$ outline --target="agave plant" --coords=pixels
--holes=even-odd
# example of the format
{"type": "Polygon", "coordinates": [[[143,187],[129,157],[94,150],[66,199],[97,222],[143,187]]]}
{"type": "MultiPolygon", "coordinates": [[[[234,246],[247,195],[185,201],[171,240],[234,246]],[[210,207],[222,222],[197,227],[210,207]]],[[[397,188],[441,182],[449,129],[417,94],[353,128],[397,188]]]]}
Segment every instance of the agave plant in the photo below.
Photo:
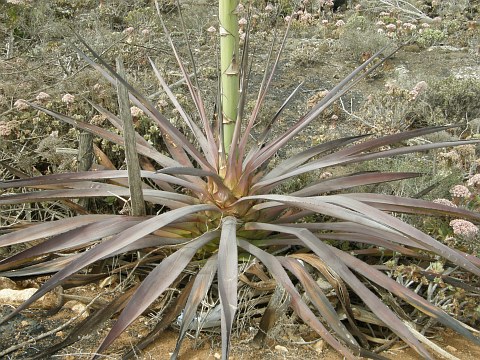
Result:
{"type": "MultiPolygon", "coordinates": [[[[97,349],[96,354],[104,352],[120,334],[172,285],[182,291],[173,306],[156,329],[158,333],[182,314],[178,343],[172,358],[177,357],[183,339],[196,314],[199,305],[215,284],[221,308],[222,359],[228,359],[230,339],[237,309],[239,266],[255,262],[263,265],[266,273],[290,296],[290,306],[297,315],[335,349],[348,359],[364,356],[378,358],[359,326],[350,304],[350,294],[355,294],[355,302],[364,305],[388,328],[423,357],[432,358],[407,322],[381,300],[378,287],[476,343],[480,342],[467,326],[388,276],[384,269],[373,266],[363,258],[331,246],[336,241],[363,244],[372,252],[392,251],[406,262],[416,258],[431,259],[440,256],[447,262],[475,275],[480,275],[480,260],[474,256],[450,248],[398,218],[395,214],[453,215],[479,221],[480,214],[422,200],[379,194],[353,192],[359,186],[408,179],[421,174],[400,172],[373,172],[351,173],[333,178],[318,180],[290,193],[278,193],[277,189],[283,184],[303,174],[367,161],[473,142],[459,141],[402,146],[406,140],[449,129],[443,126],[408,131],[378,138],[361,135],[342,138],[316,145],[274,164],[271,159],[327,108],[376,67],[371,65],[374,60],[382,59],[383,48],[350,74],[284,133],[272,134],[273,126],[299,87],[286,99],[272,119],[266,122],[265,130],[251,142],[252,133],[277,66],[285,38],[271,67],[266,70],[253,111],[247,117],[244,106],[248,91],[248,35],[238,67],[240,90],[232,115],[217,116],[216,123],[209,120],[198,82],[192,81],[166,29],[165,30],[198,113],[190,115],[181,107],[152,59],[151,66],[159,82],[191,132],[193,143],[157,110],[153,104],[115,71],[81,39],[82,44],[93,56],[94,60],[76,46],[78,54],[105,77],[114,87],[118,81],[128,89],[131,102],[144,111],[161,130],[168,154],[155,149],[137,133],[136,152],[155,164],[156,171],[141,170],[143,197],[148,204],[161,205],[162,211],[144,216],[133,216],[110,214],[88,214],[51,222],[32,224],[0,236],[0,246],[34,242],[32,246],[0,262],[0,275],[14,277],[53,274],[32,297],[1,320],[3,324],[59,285],[70,286],[74,283],[96,280],[105,274],[84,274],[83,270],[112,257],[146,249],[148,254],[130,267],[146,263],[156,264],[142,282],[84,321],[72,334],[70,341],[122,310],[111,330],[97,349]],[[345,315],[341,316],[316,281],[317,277],[324,277],[333,287],[345,315]],[[198,269],[195,276],[189,276],[183,271],[193,263],[198,269]],[[232,116],[237,119],[226,138],[223,123],[232,124],[232,116]],[[300,284],[309,302],[299,292],[300,284]]],[[[130,196],[127,170],[100,170],[9,180],[0,183],[2,190],[24,187],[37,191],[2,194],[0,205],[93,197],[130,196]]],[[[122,136],[94,125],[86,124],[31,102],[31,106],[71,125],[117,144],[124,145],[122,136]]],[[[122,129],[122,120],[101,106],[91,103],[98,112],[106,116],[115,127],[122,129]]],[[[215,114],[223,114],[226,103],[219,94],[215,114]]]]}

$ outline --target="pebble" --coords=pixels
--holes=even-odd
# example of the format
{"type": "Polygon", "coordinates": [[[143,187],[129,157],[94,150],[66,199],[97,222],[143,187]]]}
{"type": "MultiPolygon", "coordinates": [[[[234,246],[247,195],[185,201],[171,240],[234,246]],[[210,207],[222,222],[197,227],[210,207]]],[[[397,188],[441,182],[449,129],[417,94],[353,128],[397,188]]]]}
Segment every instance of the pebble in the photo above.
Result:
{"type": "Polygon", "coordinates": [[[16,283],[8,278],[4,277],[0,277],[0,290],[5,289],[16,289],[17,287],[16,283]]]}
{"type": "Polygon", "coordinates": [[[288,351],[289,350],[285,347],[280,345],[276,345],[275,348],[276,351],[283,353],[287,353],[288,351]]]}
{"type": "Polygon", "coordinates": [[[22,303],[31,297],[37,290],[38,289],[31,288],[19,290],[15,290],[7,288],[8,289],[4,289],[0,290],[0,303],[15,305],[18,305],[22,303]]]}
{"type": "Polygon", "coordinates": [[[325,341],[321,339],[317,341],[313,346],[316,352],[321,353],[322,353],[325,347],[325,341]]]}
{"type": "Polygon", "coordinates": [[[221,357],[221,355],[220,354],[216,352],[214,355],[215,360],[216,359],[220,359],[221,357]]]}
{"type": "Polygon", "coordinates": [[[457,348],[454,347],[450,345],[447,345],[446,348],[447,351],[450,352],[454,352],[458,351],[457,348]]]}

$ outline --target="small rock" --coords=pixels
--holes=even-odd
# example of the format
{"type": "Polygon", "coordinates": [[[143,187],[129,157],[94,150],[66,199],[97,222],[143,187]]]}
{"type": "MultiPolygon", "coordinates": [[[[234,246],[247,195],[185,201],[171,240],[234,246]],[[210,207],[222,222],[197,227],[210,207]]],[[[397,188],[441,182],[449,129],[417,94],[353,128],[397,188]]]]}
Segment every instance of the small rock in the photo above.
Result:
{"type": "Polygon", "coordinates": [[[16,283],[8,278],[4,277],[0,277],[0,290],[5,289],[17,289],[17,287],[16,283]]]}
{"type": "Polygon", "coordinates": [[[276,351],[283,353],[287,353],[288,351],[289,350],[285,347],[280,345],[276,345],[275,348],[276,351]]]}
{"type": "Polygon", "coordinates": [[[72,301],[69,301],[64,304],[64,308],[70,309],[71,310],[78,315],[82,314],[81,319],[88,317],[89,313],[85,304],[82,303],[74,300],[70,300],[72,301]]]}
{"type": "Polygon", "coordinates": [[[65,333],[63,331],[59,331],[54,335],[57,337],[63,337],[65,333]]]}
{"type": "Polygon", "coordinates": [[[30,323],[28,321],[24,320],[23,321],[22,320],[20,324],[21,326],[22,327],[27,327],[30,323]]]}
{"type": "Polygon", "coordinates": [[[447,345],[446,348],[447,351],[450,352],[456,352],[458,351],[457,348],[454,347],[450,345],[447,345]]]}
{"type": "Polygon", "coordinates": [[[112,275],[102,280],[99,285],[100,288],[103,288],[111,286],[113,284],[117,283],[118,278],[116,275],[112,275]]]}
{"type": "Polygon", "coordinates": [[[325,347],[325,342],[322,338],[315,343],[313,347],[314,347],[315,351],[319,353],[322,353],[325,347]]]}
{"type": "Polygon", "coordinates": [[[37,290],[37,289],[30,288],[26,289],[19,290],[7,289],[9,288],[0,290],[0,303],[8,304],[13,305],[18,305],[22,303],[31,297],[37,290]]]}
{"type": "Polygon", "coordinates": [[[214,355],[215,360],[216,359],[220,359],[221,357],[221,355],[220,354],[216,352],[214,355]]]}

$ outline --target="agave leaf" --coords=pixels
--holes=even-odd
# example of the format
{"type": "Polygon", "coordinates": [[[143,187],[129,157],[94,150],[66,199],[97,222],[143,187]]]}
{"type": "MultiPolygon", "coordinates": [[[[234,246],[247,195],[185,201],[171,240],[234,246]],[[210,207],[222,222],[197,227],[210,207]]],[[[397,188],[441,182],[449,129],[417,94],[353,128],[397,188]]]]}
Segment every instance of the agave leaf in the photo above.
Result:
{"type": "Polygon", "coordinates": [[[42,285],[37,292],[32,295],[28,300],[23,303],[12,312],[0,320],[0,324],[10,319],[56,286],[64,279],[88,265],[104,257],[105,257],[150,233],[190,214],[203,211],[217,211],[216,207],[212,205],[192,205],[169,211],[142,222],[103,242],[91,249],[83,253],[69,265],[58,272],[42,285]]]}
{"type": "Polygon", "coordinates": [[[477,275],[480,275],[480,269],[467,259],[454,250],[450,248],[411,226],[396,218],[364,203],[351,198],[339,195],[334,195],[304,198],[298,198],[289,196],[277,195],[259,195],[242,198],[242,200],[257,199],[280,201],[290,205],[346,220],[373,227],[374,228],[408,236],[412,240],[429,250],[443,257],[457,265],[477,275]]]}
{"type": "MultiPolygon", "coordinates": [[[[192,277],[181,291],[180,293],[165,310],[161,319],[149,333],[148,335],[143,338],[129,351],[121,359],[125,360],[133,358],[138,358],[138,351],[145,349],[149,345],[161,337],[163,333],[178,317],[182,311],[190,294],[195,277],[192,277]]],[[[178,280],[172,285],[177,286],[178,280]]]]}
{"type": "Polygon", "coordinates": [[[340,152],[328,155],[318,160],[310,162],[291,171],[280,176],[266,180],[263,180],[255,184],[255,188],[259,188],[268,185],[282,182],[292,177],[312,171],[331,166],[345,165],[370,160],[411,153],[416,152],[421,152],[443,147],[463,145],[476,143],[480,142],[478,140],[466,141],[460,141],[443,143],[436,143],[414,146],[408,146],[395,149],[360,155],[347,157],[340,154],[340,152]]]}
{"type": "MultiPolygon", "coordinates": [[[[102,138],[122,146],[124,145],[124,140],[121,136],[94,125],[78,121],[72,118],[51,110],[41,107],[36,104],[25,101],[27,103],[32,107],[54,117],[75,127],[89,132],[102,138]]],[[[150,148],[137,143],[136,146],[138,153],[154,160],[163,166],[179,166],[180,163],[150,148]]]]}
{"type": "MultiPolygon", "coordinates": [[[[212,231],[204,234],[193,240],[171,255],[166,258],[157,266],[149,274],[135,292],[131,298],[115,324],[110,331],[95,353],[101,353],[139,316],[146,310],[151,303],[157,299],[180,274],[190,262],[192,258],[199,249],[218,236],[218,231],[212,231]]],[[[93,359],[99,358],[97,354],[93,359]]]]}
{"type": "Polygon", "coordinates": [[[341,146],[344,146],[368,136],[369,135],[362,135],[358,136],[353,136],[334,140],[319,144],[315,146],[309,148],[283,161],[262,178],[262,180],[266,180],[274,178],[279,176],[301,165],[310,159],[315,156],[334,149],[341,146]]]}
{"type": "MultiPolygon", "coordinates": [[[[70,254],[66,256],[62,256],[51,260],[47,260],[43,259],[37,263],[29,266],[20,267],[26,263],[31,264],[31,260],[25,256],[20,256],[20,258],[9,258],[7,262],[0,264],[1,276],[16,277],[35,276],[54,273],[64,268],[78,258],[79,254],[70,254]]],[[[129,252],[147,248],[171,245],[181,245],[186,243],[189,241],[184,238],[160,237],[160,236],[147,235],[130,244],[107,255],[100,259],[100,260],[129,252]]]]}
{"type": "Polygon", "coordinates": [[[332,233],[324,234],[326,233],[317,234],[318,237],[323,240],[332,240],[354,242],[362,243],[384,248],[409,256],[417,257],[420,254],[416,251],[406,248],[384,238],[371,235],[367,235],[354,233],[348,233],[332,233]]]}
{"type": "MultiPolygon", "coordinates": [[[[111,124],[123,133],[124,129],[123,121],[115,115],[103,107],[91,101],[87,98],[83,99],[88,102],[88,103],[100,113],[104,115],[108,119],[111,124]]],[[[159,152],[137,132],[135,130],[135,139],[137,143],[153,150],[159,152]]]]}
{"type": "Polygon", "coordinates": [[[293,309],[302,320],[313,329],[329,344],[346,358],[352,360],[357,358],[349,350],[336,339],[329,332],[304,302],[277,258],[242,239],[237,239],[238,245],[259,259],[268,269],[271,274],[275,279],[290,295],[292,300],[290,305],[293,309]]]}
{"type": "MultiPolygon", "coordinates": [[[[98,239],[118,233],[134,225],[139,223],[142,219],[129,217],[118,216],[110,218],[81,226],[58,235],[54,236],[39,244],[35,245],[8,258],[1,260],[0,264],[6,263],[36,256],[60,250],[76,248],[85,245],[98,239]]],[[[55,225],[53,222],[51,225],[55,225]]]]}
{"type": "Polygon", "coordinates": [[[330,156],[350,157],[354,155],[359,154],[366,151],[381,147],[399,143],[407,140],[450,129],[457,127],[459,125],[442,125],[440,126],[435,126],[411,130],[393,134],[389,135],[382,136],[378,138],[371,139],[365,142],[356,144],[348,148],[342,150],[330,156]]]}
{"type": "Polygon", "coordinates": [[[238,256],[237,254],[236,233],[237,222],[234,217],[228,216],[222,220],[222,229],[218,253],[218,288],[221,307],[221,320],[222,346],[222,360],[228,360],[230,345],[230,337],[237,306],[238,256]]]}
{"type": "Polygon", "coordinates": [[[354,348],[358,348],[359,346],[357,342],[352,335],[341,322],[335,310],[328,299],[324,294],[323,291],[297,259],[285,257],[277,257],[278,261],[298,279],[302,284],[310,300],[320,313],[329,327],[336,332],[341,339],[346,343],[353,346],[354,348]]]}
{"type": "Polygon", "coordinates": [[[292,254],[291,257],[304,261],[312,266],[320,272],[327,281],[328,281],[335,291],[338,299],[344,311],[348,321],[355,334],[361,342],[364,348],[368,349],[369,345],[365,336],[358,328],[355,322],[355,317],[352,310],[349,294],[344,282],[339,275],[314,254],[302,253],[292,254]]]}
{"type": "MultiPolygon", "coordinates": [[[[52,174],[24,179],[17,179],[0,182],[0,189],[15,187],[36,186],[54,184],[65,184],[79,181],[92,180],[103,180],[124,178],[128,178],[128,172],[125,170],[100,170],[98,171],[92,171],[69,173],[52,174]]],[[[200,193],[204,192],[204,187],[180,178],[165,174],[161,174],[156,172],[141,170],[141,177],[146,178],[163,181],[184,187],[196,192],[200,193]]]]}
{"type": "Polygon", "coordinates": [[[383,48],[350,74],[331,90],[327,96],[325,97],[306,114],[297,121],[298,122],[286,132],[268,144],[245,166],[247,174],[259,167],[291,139],[307,126],[313,120],[326,108],[330,105],[346,92],[351,86],[347,85],[358,76],[358,80],[363,78],[367,75],[363,71],[371,62],[378,58],[385,48],[383,48]]]}
{"type": "Polygon", "coordinates": [[[171,360],[177,359],[181,346],[181,345],[189,326],[194,318],[196,310],[201,302],[205,298],[217,271],[218,263],[218,258],[217,254],[212,255],[198,273],[193,284],[193,286],[185,306],[180,327],[179,334],[175,349],[171,356],[171,360]]]}
{"type": "Polygon", "coordinates": [[[313,223],[281,223],[286,226],[306,228],[313,231],[324,230],[331,231],[350,232],[356,235],[365,236],[374,236],[375,238],[386,239],[394,243],[397,243],[406,246],[426,250],[426,248],[404,236],[400,234],[395,234],[390,231],[386,232],[382,230],[351,222],[343,221],[339,222],[313,223]]]}
{"type": "MultiPolygon", "coordinates": [[[[54,273],[59,271],[63,269],[70,264],[81,255],[79,254],[71,254],[73,255],[64,256],[56,258],[52,260],[44,260],[35,264],[18,269],[0,272],[0,276],[9,277],[20,277],[35,276],[54,273]]],[[[0,269],[10,269],[26,262],[18,259],[17,261],[4,264],[1,265],[0,269]]],[[[4,320],[1,318],[0,323],[4,320]]]]}
{"type": "MultiPolygon", "coordinates": [[[[178,101],[173,93],[170,89],[160,73],[154,62],[149,57],[149,60],[153,70],[163,89],[179,113],[194,135],[200,146],[205,154],[208,161],[212,164],[216,164],[217,162],[214,154],[216,154],[216,146],[209,145],[209,143],[199,127],[188,115],[178,101]]],[[[189,80],[188,74],[185,78],[189,80]]]]}
{"type": "Polygon", "coordinates": [[[92,60],[81,50],[73,44],[71,45],[83,59],[102,74],[111,84],[115,86],[118,79],[127,88],[130,93],[130,99],[140,108],[154,120],[157,125],[161,128],[164,134],[168,134],[168,138],[165,138],[165,142],[169,147],[170,152],[181,165],[189,165],[190,162],[182,149],[188,152],[198,163],[202,168],[212,170],[213,169],[194,146],[189,142],[185,136],[168,121],[153,105],[150,101],[143,96],[111,68],[84,40],[77,35],[79,40],[108,71],[107,71],[92,60]]]}
{"type": "MultiPolygon", "coordinates": [[[[213,131],[207,117],[204,104],[199,89],[194,87],[173,42],[169,32],[163,21],[162,17],[158,8],[158,4],[156,4],[158,15],[165,34],[179,66],[192,98],[202,121],[202,124],[206,133],[207,141],[203,149],[208,159],[214,167],[218,164],[218,157],[217,159],[218,149],[213,135],[213,131]]],[[[194,70],[195,78],[197,81],[195,65],[195,62],[192,55],[191,59],[194,70]]],[[[190,44],[186,37],[186,42],[188,46],[191,55],[190,44]]],[[[200,130],[198,137],[204,138],[200,130]]],[[[196,137],[198,132],[193,132],[196,137]]],[[[202,139],[197,138],[198,142],[202,139]]],[[[198,86],[198,80],[197,82],[197,88],[198,86]]]]}
{"type": "MultiPolygon", "coordinates": [[[[125,197],[130,197],[130,189],[118,187],[114,190],[104,189],[93,189],[91,188],[83,189],[45,190],[20,194],[15,194],[3,196],[0,199],[0,205],[48,201],[53,201],[64,198],[106,197],[110,196],[125,197]]],[[[197,202],[196,199],[186,195],[168,192],[164,192],[159,190],[154,190],[144,189],[143,192],[145,200],[157,204],[167,206],[172,209],[179,208],[189,204],[193,204],[197,202]]]]}
{"type": "Polygon", "coordinates": [[[395,233],[400,234],[400,233],[390,227],[384,225],[376,220],[359,213],[326,201],[324,201],[334,195],[328,196],[303,198],[284,195],[256,195],[242,198],[241,201],[244,201],[258,199],[270,200],[284,203],[288,205],[315,212],[336,218],[350,221],[368,226],[373,228],[395,233]]]}
{"type": "Polygon", "coordinates": [[[438,321],[444,325],[450,328],[477,344],[480,344],[480,338],[476,337],[463,327],[461,323],[450,316],[441,309],[435,306],[411,290],[406,288],[373,267],[356,258],[345,252],[343,252],[334,248],[332,249],[339,258],[343,262],[350,268],[376,283],[418,309],[430,317],[438,321]]]}
{"type": "Polygon", "coordinates": [[[371,172],[366,173],[352,174],[346,176],[336,177],[327,179],[308,186],[298,191],[291,193],[292,196],[312,196],[334,191],[343,190],[354,187],[368,185],[408,179],[421,176],[423,174],[408,172],[395,172],[391,173],[371,172]]]}
{"type": "MultiPolygon", "coordinates": [[[[256,103],[246,127],[240,140],[239,151],[239,158],[244,159],[246,147],[254,124],[256,123],[259,112],[262,107],[270,86],[276,72],[277,67],[285,46],[291,23],[291,19],[287,25],[281,44],[269,75],[267,81],[265,82],[268,66],[265,67],[265,71],[264,78],[261,85],[256,103]]],[[[280,114],[283,110],[281,107],[280,114]]],[[[274,44],[272,42],[272,50],[274,44]]],[[[249,158],[247,155],[247,159],[249,158]]]]}
{"type": "Polygon", "coordinates": [[[480,221],[480,213],[457,207],[453,207],[419,199],[406,198],[394,195],[372,194],[350,193],[348,194],[344,194],[344,196],[353,198],[357,200],[368,204],[380,210],[419,214],[456,216],[473,220],[480,221]]]}
{"type": "Polygon", "coordinates": [[[257,143],[257,147],[260,148],[265,144],[267,139],[271,132],[273,126],[287,106],[297,93],[303,85],[304,82],[301,82],[292,92],[283,103],[277,111],[272,118],[266,125],[264,130],[259,139],[257,143]]]}
{"type": "Polygon", "coordinates": [[[344,206],[353,210],[358,211],[373,217],[378,221],[397,230],[410,237],[410,239],[418,243],[434,253],[438,254],[457,265],[477,275],[480,275],[480,269],[462,256],[457,252],[410,225],[394,217],[361,202],[350,198],[337,195],[333,195],[331,196],[325,197],[328,202],[332,201],[339,205],[344,206]]]}
{"type": "Polygon", "coordinates": [[[114,215],[82,215],[71,218],[67,218],[50,222],[44,222],[28,226],[27,228],[14,231],[0,236],[0,246],[2,247],[26,242],[60,234],[82,226],[113,218],[116,216],[114,215]]]}
{"type": "Polygon", "coordinates": [[[460,140],[458,141],[438,142],[427,144],[407,146],[386,150],[365,154],[359,155],[353,158],[349,161],[345,163],[349,164],[350,163],[363,162],[381,158],[396,156],[416,152],[423,152],[435,149],[453,147],[463,145],[474,144],[478,144],[480,140],[460,140]]]}
{"type": "Polygon", "coordinates": [[[253,230],[268,230],[291,234],[295,235],[304,242],[305,246],[315,252],[323,262],[333,269],[352,289],[378,317],[388,324],[389,328],[399,336],[417,352],[426,359],[432,359],[431,356],[397,316],[366,287],[346,266],[343,262],[338,259],[330,246],[319,240],[316,236],[306,229],[292,229],[285,226],[281,226],[273,224],[257,223],[248,223],[245,228],[253,230]]]}

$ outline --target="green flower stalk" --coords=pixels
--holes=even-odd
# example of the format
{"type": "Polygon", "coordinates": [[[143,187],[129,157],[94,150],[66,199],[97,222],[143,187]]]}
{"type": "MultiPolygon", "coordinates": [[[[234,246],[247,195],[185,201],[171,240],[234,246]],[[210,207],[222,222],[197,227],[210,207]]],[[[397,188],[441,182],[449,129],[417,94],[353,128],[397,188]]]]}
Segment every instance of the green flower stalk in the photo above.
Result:
{"type": "Polygon", "coordinates": [[[221,62],[221,93],[222,109],[223,137],[226,153],[228,153],[230,147],[237,118],[239,91],[239,46],[238,23],[237,8],[239,0],[219,0],[219,22],[221,62]]]}

